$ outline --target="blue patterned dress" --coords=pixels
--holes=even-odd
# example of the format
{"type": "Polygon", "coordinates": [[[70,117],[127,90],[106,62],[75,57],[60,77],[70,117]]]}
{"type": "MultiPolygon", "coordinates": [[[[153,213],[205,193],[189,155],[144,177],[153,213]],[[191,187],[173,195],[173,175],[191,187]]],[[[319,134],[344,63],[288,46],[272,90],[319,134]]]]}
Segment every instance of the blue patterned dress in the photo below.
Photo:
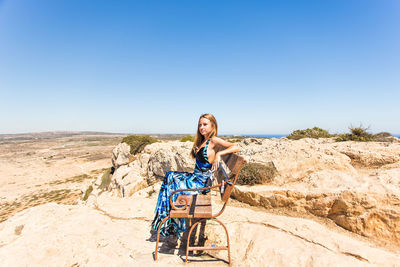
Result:
{"type": "MultiPolygon", "coordinates": [[[[204,147],[199,150],[196,155],[196,164],[193,173],[178,171],[171,171],[167,172],[163,181],[158,197],[154,219],[152,223],[153,229],[157,230],[159,225],[162,221],[162,220],[168,216],[171,209],[169,200],[172,193],[179,189],[193,189],[206,187],[208,181],[212,175],[211,167],[213,165],[209,163],[207,155],[207,149],[210,139],[206,143],[204,147]]],[[[186,220],[178,218],[170,218],[162,225],[160,231],[162,235],[167,236],[173,234],[179,238],[182,232],[186,231],[186,220]]],[[[190,194],[192,195],[202,193],[201,191],[187,191],[185,192],[179,192],[173,196],[173,201],[175,202],[178,196],[182,194],[190,194]]]]}

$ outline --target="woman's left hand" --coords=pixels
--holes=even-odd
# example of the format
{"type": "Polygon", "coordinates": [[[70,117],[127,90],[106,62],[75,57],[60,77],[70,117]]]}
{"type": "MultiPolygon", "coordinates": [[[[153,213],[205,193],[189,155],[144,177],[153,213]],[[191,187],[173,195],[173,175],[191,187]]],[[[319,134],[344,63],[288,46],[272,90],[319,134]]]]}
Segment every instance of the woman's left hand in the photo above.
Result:
{"type": "Polygon", "coordinates": [[[215,154],[215,158],[212,166],[212,171],[216,171],[219,167],[219,163],[221,159],[221,157],[219,153],[218,152],[215,154]]]}

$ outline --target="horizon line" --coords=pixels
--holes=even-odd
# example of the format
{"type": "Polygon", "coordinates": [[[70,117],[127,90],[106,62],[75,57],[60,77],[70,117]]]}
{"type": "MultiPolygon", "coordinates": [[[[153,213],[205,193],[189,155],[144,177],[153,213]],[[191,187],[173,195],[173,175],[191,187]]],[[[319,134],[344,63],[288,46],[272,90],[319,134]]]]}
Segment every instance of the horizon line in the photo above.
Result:
{"type": "MultiPolygon", "coordinates": [[[[46,131],[30,132],[8,133],[0,133],[0,136],[7,135],[17,135],[32,134],[36,134],[55,133],[53,134],[62,133],[75,133],[80,134],[84,133],[91,134],[107,134],[130,135],[134,134],[141,135],[196,135],[192,133],[173,133],[169,132],[165,133],[155,132],[118,132],[96,131],[87,131],[65,130],[58,130],[56,131],[46,131]]],[[[218,136],[247,136],[252,137],[275,136],[279,136],[281,137],[291,135],[286,133],[285,134],[279,133],[246,133],[239,134],[231,133],[223,133],[218,136]]],[[[396,133],[391,135],[394,135],[392,136],[400,137],[400,133],[396,133]]]]}

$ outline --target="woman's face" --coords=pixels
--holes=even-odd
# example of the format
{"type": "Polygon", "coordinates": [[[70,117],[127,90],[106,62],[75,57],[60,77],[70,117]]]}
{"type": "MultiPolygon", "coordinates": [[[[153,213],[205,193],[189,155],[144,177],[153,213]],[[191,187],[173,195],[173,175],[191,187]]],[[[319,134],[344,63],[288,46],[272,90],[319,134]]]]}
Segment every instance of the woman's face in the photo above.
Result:
{"type": "Polygon", "coordinates": [[[212,131],[213,129],[213,127],[211,121],[204,117],[200,119],[198,127],[199,131],[204,137],[208,137],[212,131]]]}

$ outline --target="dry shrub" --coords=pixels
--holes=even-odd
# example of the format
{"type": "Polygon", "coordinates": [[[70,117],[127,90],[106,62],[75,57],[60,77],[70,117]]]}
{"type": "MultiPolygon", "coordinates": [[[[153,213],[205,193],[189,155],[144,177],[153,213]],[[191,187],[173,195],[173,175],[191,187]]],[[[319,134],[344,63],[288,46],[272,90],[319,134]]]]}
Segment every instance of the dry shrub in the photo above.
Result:
{"type": "Polygon", "coordinates": [[[186,141],[194,142],[194,136],[188,135],[180,139],[180,142],[188,142],[186,141]]]}
{"type": "Polygon", "coordinates": [[[84,197],[83,195],[83,200],[86,201],[93,190],[93,186],[91,184],[85,192],[84,197]]]}
{"type": "Polygon", "coordinates": [[[237,183],[241,185],[267,184],[273,181],[274,178],[277,174],[278,173],[276,168],[272,161],[266,164],[256,163],[249,163],[247,164],[242,168],[240,173],[238,177],[237,183]]]}
{"type": "Polygon", "coordinates": [[[369,127],[363,127],[360,123],[360,126],[356,127],[351,126],[349,127],[350,131],[350,133],[346,134],[341,134],[337,136],[335,140],[340,142],[341,141],[355,141],[364,142],[375,141],[375,136],[372,134],[368,132],[369,127]]]}
{"type": "Polygon", "coordinates": [[[237,143],[242,142],[243,139],[235,138],[233,139],[228,139],[229,142],[233,143],[237,143]]]}
{"type": "Polygon", "coordinates": [[[311,129],[309,128],[302,130],[296,130],[292,132],[289,136],[287,136],[288,139],[297,140],[304,138],[317,138],[315,139],[322,138],[328,138],[333,136],[328,132],[328,131],[321,128],[315,127],[311,129]]]}
{"type": "Polygon", "coordinates": [[[133,155],[140,153],[144,148],[147,145],[153,143],[158,142],[158,140],[153,138],[148,135],[141,136],[139,135],[130,135],[123,138],[122,141],[130,146],[130,153],[133,155]]]}
{"type": "Polygon", "coordinates": [[[108,168],[104,173],[102,176],[101,181],[101,183],[98,188],[102,190],[107,190],[111,182],[112,174],[112,168],[108,168]]]}

